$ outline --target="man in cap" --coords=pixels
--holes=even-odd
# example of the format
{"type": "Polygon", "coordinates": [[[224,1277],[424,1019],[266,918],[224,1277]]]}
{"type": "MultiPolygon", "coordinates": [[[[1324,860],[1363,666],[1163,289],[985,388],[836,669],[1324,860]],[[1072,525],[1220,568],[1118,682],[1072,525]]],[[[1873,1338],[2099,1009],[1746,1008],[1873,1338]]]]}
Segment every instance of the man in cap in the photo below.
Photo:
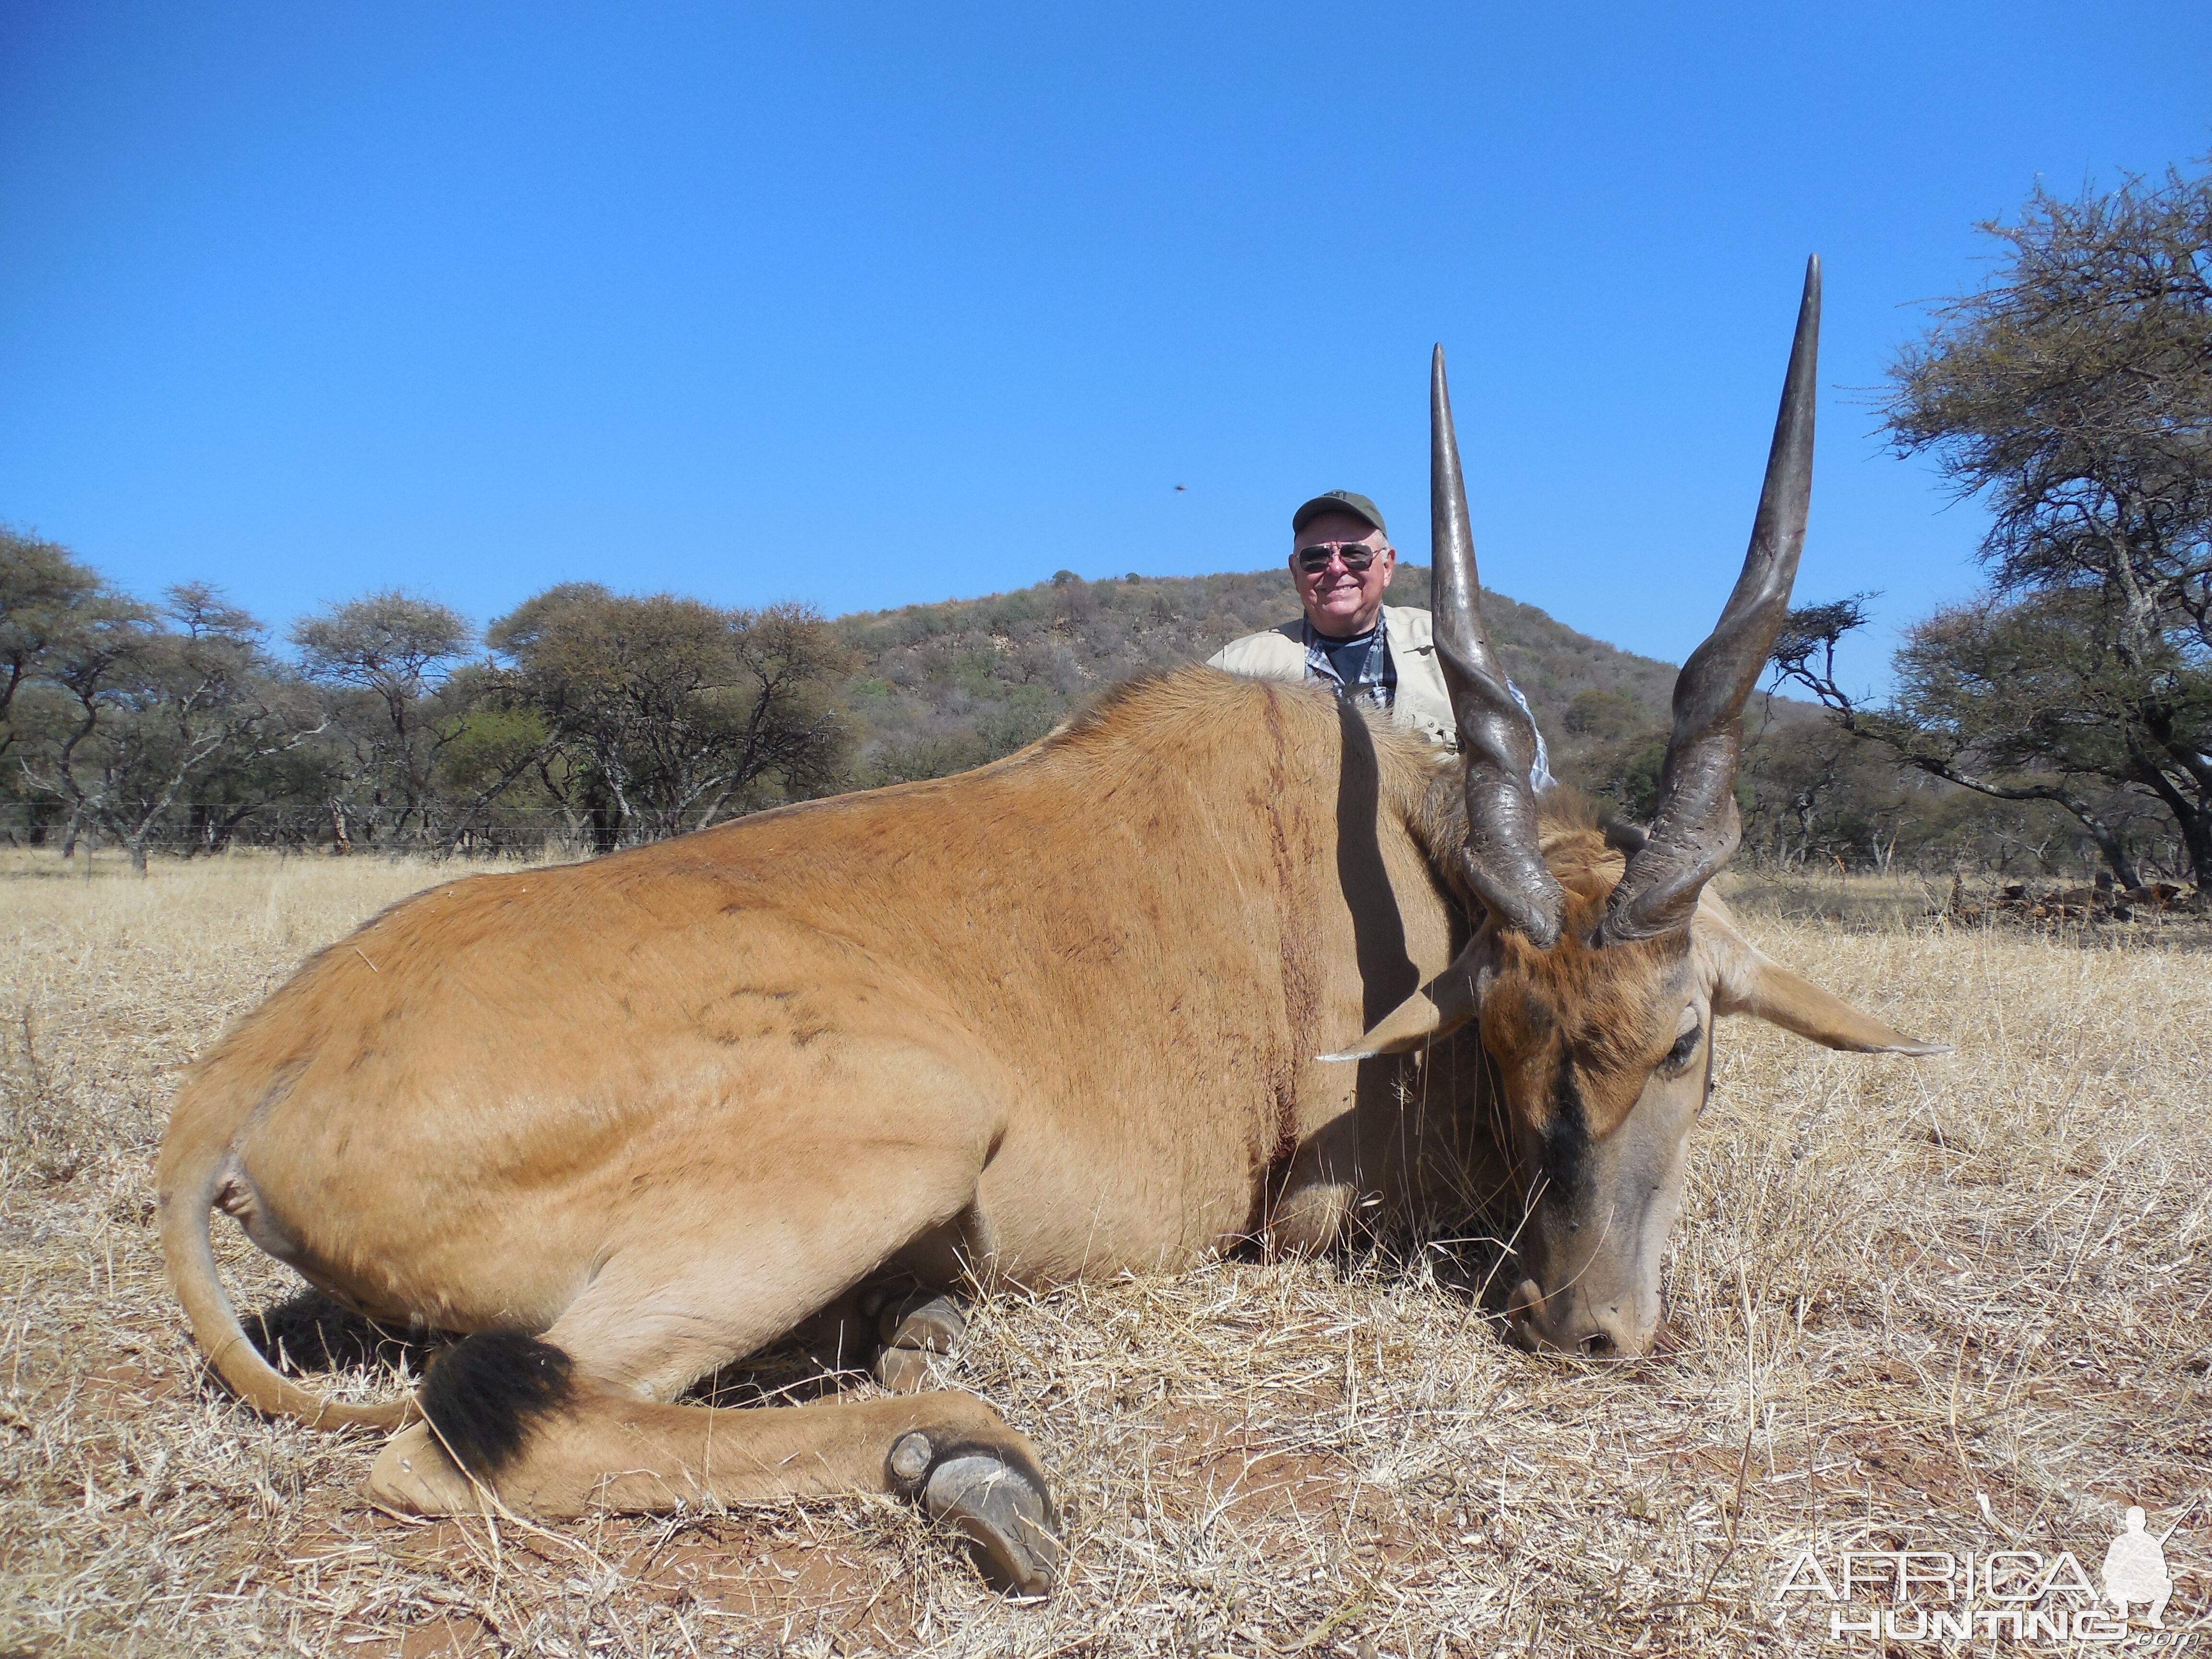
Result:
{"type": "MultiPolygon", "coordinates": [[[[1382,604],[1396,562],[1381,513],[1371,500],[1352,491],[1333,490],[1308,501],[1293,514],[1293,549],[1288,565],[1304,615],[1297,621],[1233,641],[1210,659],[1211,665],[1243,676],[1331,684],[1340,696],[1368,701],[1437,744],[1455,750],[1456,727],[1425,610],[1382,604]]],[[[1540,792],[1553,786],[1546,744],[1530,714],[1535,744],[1531,786],[1540,792]]],[[[1509,680],[1508,690],[1526,714],[1529,705],[1509,680]]]]}

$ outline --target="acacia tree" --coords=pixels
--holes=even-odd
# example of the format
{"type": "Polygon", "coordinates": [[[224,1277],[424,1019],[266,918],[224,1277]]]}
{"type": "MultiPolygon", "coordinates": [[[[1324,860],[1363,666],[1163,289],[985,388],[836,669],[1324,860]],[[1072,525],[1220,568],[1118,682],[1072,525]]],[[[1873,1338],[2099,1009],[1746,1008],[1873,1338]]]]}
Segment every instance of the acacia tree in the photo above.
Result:
{"type": "Polygon", "coordinates": [[[2053,801],[2081,821],[2120,879],[2136,884],[2119,832],[2095,796],[2100,787],[2153,797],[2174,821],[2200,890],[2212,893],[2212,174],[2170,172],[2155,185],[2131,177],[2114,191],[2069,201],[2039,190],[2016,223],[1982,225],[2006,252],[1983,289],[1946,303],[1928,334],[1893,363],[1885,424],[1899,454],[1929,456],[1959,495],[1984,501],[1993,516],[1981,553],[1993,576],[1989,598],[1921,624],[1899,654],[1899,696],[1878,712],[1855,708],[1814,657],[1864,618],[1863,597],[1798,611],[1775,659],[1779,668],[1915,767],[1995,797],[2053,801]]]}
{"type": "Polygon", "coordinates": [[[94,571],[76,561],[65,547],[0,524],[0,759],[8,757],[19,735],[12,717],[18,693],[38,678],[64,651],[103,623],[142,617],[143,608],[111,592],[94,571]]]}
{"type": "Polygon", "coordinates": [[[850,653],[810,608],[787,605],[756,611],[727,610],[678,596],[620,597],[595,584],[566,584],[536,597],[488,629],[488,642],[513,662],[503,686],[541,719],[550,740],[541,775],[549,788],[586,821],[598,849],[705,826],[766,786],[796,798],[831,784],[849,744],[848,726],[830,696],[850,668],[850,653]]]}
{"type": "Polygon", "coordinates": [[[1875,707],[1854,699],[1836,683],[1832,656],[1838,639],[1867,619],[1855,599],[1795,611],[1778,643],[1774,660],[1781,677],[1812,690],[1847,731],[1884,745],[1905,765],[1997,799],[2051,803],[2078,822],[2124,889],[2141,884],[2125,836],[2130,812],[2122,798],[2142,780],[2143,745],[2131,732],[2138,679],[2108,644],[2109,619],[2098,616],[2094,594],[2061,591],[2008,603],[1993,596],[1941,612],[1911,629],[1893,660],[1898,688],[1889,702],[1875,707]]]}
{"type": "Polygon", "coordinates": [[[366,811],[372,829],[420,838],[429,835],[436,798],[435,776],[440,752],[460,728],[461,709],[451,706],[452,672],[475,645],[475,630],[461,615],[438,603],[392,589],[330,606],[295,623],[289,636],[300,650],[302,674],[338,696],[337,729],[349,757],[334,782],[328,807],[337,848],[350,845],[346,816],[349,800],[366,811]]]}
{"type": "Polygon", "coordinates": [[[96,827],[126,846],[134,868],[143,874],[150,847],[191,786],[218,769],[240,769],[258,759],[292,750],[323,728],[311,702],[266,653],[261,624],[204,584],[183,584],[170,588],[160,616],[137,606],[112,605],[53,650],[40,673],[67,710],[46,753],[23,766],[31,785],[66,802],[70,815],[63,852],[69,856],[82,830],[96,827]]]}
{"type": "Polygon", "coordinates": [[[2000,595],[2033,601],[2021,620],[2051,644],[2051,624],[2073,627],[2082,704],[2074,722],[2045,722],[2054,756],[2078,748],[2088,725],[2108,751],[2096,772],[2155,796],[2174,817],[2202,890],[2212,890],[2212,727],[2203,681],[2212,660],[2212,171],[2191,177],[2172,169],[2158,185],[2131,178],[2113,191],[2067,201],[2038,191],[2016,225],[1984,227],[2009,250],[2007,261],[1984,291],[1951,302],[1933,331],[1894,364],[1887,427],[1900,453],[1930,455],[1960,494],[1983,497],[1994,516],[1983,550],[2000,595]]]}

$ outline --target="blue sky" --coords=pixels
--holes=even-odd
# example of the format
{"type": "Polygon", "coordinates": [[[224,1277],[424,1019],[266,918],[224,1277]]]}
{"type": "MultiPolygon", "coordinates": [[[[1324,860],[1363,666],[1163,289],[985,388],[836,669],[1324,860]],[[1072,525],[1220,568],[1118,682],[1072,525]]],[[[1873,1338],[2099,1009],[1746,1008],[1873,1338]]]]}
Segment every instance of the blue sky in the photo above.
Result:
{"type": "MultiPolygon", "coordinates": [[[[0,516],[60,540],[133,589],[206,578],[274,622],[379,586],[431,592],[481,620],[562,579],[840,611],[994,592],[1050,575],[1253,569],[1284,556],[1290,507],[1328,487],[1373,494],[1408,556],[1425,558],[1425,365],[1431,341],[1447,344],[1486,582],[1602,638],[1678,661],[1709,627],[1741,557],[1804,254],[1826,256],[1828,297],[1820,456],[1801,598],[1877,587],[1891,624],[1971,591],[1981,520],[1872,436],[1881,368],[1935,297],[1977,282],[1988,251],[1972,222],[2012,212],[2039,179],[2067,191],[2212,151],[2212,7],[2194,3],[1756,6],[692,6],[0,3],[0,516]]],[[[1887,653],[1872,641],[1850,666],[1871,681],[1887,653]]]]}

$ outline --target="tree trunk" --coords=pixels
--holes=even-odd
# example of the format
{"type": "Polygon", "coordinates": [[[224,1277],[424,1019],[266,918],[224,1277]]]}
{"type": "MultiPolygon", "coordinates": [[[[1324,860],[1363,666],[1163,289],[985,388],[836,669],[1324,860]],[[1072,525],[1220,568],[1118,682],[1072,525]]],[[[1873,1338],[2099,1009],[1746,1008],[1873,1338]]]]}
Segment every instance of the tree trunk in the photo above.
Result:
{"type": "Polygon", "coordinates": [[[2190,862],[2192,881],[2197,890],[2200,904],[2212,898],[2212,814],[2199,809],[2177,791],[2159,791],[2176,819],[2183,848],[2190,862]]]}
{"type": "Polygon", "coordinates": [[[622,823],[618,810],[611,805],[597,805],[591,809],[589,818],[592,850],[595,855],[605,855],[619,848],[622,823]]]}
{"type": "Polygon", "coordinates": [[[443,854],[450,856],[465,843],[471,844],[478,816],[485,811],[527,770],[536,766],[544,775],[544,762],[548,751],[543,747],[509,764],[491,786],[479,792],[454,821],[443,845],[443,854]]]}
{"type": "Polygon", "coordinates": [[[2119,836],[2095,814],[2081,808],[2069,807],[2096,843],[2114,878],[2123,890],[2131,890],[2142,884],[2138,873],[2119,836]]]}
{"type": "Polygon", "coordinates": [[[1899,749],[1899,758],[1921,770],[1994,799],[2022,801],[2041,799],[2054,803],[2076,819],[2095,843],[2122,888],[2131,889],[2142,884],[2121,838],[2087,802],[2067,788],[2049,785],[2012,787],[1992,783],[1963,771],[1941,757],[1899,749]]]}

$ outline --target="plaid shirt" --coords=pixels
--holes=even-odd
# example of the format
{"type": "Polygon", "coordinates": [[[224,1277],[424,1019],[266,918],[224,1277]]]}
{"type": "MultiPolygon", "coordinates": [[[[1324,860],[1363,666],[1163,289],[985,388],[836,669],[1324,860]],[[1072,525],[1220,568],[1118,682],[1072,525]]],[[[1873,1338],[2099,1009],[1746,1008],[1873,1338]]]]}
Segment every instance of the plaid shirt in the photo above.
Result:
{"type": "Polygon", "coordinates": [[[1365,654],[1357,683],[1348,685],[1344,682],[1319,635],[1308,618],[1302,623],[1308,678],[1334,684],[1340,696],[1363,697],[1379,708],[1388,710],[1395,699],[1396,676],[1389,646],[1387,617],[1378,611],[1373,630],[1373,638],[1365,654]]]}
{"type": "MultiPolygon", "coordinates": [[[[1334,685],[1340,696],[1362,698],[1387,711],[1394,702],[1398,678],[1389,646],[1387,613],[1378,612],[1373,638],[1355,682],[1346,685],[1309,618],[1302,620],[1307,678],[1334,685]]],[[[1553,787],[1556,781],[1549,770],[1547,746],[1524,694],[1509,678],[1505,689],[1528,719],[1534,740],[1534,757],[1529,775],[1532,790],[1539,793],[1553,787]]]]}

